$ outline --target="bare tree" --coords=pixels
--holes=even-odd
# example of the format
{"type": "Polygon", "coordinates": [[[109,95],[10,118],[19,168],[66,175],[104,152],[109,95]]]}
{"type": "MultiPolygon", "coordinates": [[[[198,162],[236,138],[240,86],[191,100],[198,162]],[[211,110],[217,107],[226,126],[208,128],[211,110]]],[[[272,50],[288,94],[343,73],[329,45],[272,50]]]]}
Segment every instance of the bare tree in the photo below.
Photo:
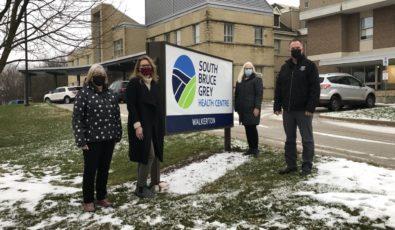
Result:
{"type": "Polygon", "coordinates": [[[63,59],[76,49],[83,47],[91,43],[90,22],[90,10],[102,0],[4,0],[0,2],[0,74],[7,64],[24,61],[24,58],[14,57],[10,60],[10,54],[19,52],[24,50],[25,35],[24,20],[25,12],[27,17],[27,33],[29,61],[38,62],[50,62],[63,57],[63,59]],[[65,47],[70,47],[66,53],[65,47]]]}
{"type": "Polygon", "coordinates": [[[15,65],[7,65],[4,69],[0,74],[0,104],[4,104],[9,101],[15,99],[22,99],[24,94],[23,89],[23,85],[24,83],[22,74],[17,70],[17,66],[15,65]]]}

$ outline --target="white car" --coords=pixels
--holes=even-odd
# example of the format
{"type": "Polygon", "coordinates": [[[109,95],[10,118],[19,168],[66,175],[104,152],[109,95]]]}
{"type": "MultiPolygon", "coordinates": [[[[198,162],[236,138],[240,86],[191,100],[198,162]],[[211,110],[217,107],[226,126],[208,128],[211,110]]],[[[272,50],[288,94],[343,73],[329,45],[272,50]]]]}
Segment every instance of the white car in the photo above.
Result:
{"type": "Polygon", "coordinates": [[[321,89],[320,98],[320,105],[328,108],[329,110],[336,111],[340,109],[345,105],[352,105],[363,106],[369,108],[374,107],[376,98],[374,89],[365,85],[355,77],[349,74],[343,73],[328,73],[326,74],[320,74],[320,85],[321,89]]]}
{"type": "Polygon", "coordinates": [[[74,86],[70,87],[59,87],[52,91],[44,95],[44,101],[48,103],[55,102],[63,102],[67,104],[71,102],[75,97],[77,93],[82,87],[80,86],[74,86]]]}

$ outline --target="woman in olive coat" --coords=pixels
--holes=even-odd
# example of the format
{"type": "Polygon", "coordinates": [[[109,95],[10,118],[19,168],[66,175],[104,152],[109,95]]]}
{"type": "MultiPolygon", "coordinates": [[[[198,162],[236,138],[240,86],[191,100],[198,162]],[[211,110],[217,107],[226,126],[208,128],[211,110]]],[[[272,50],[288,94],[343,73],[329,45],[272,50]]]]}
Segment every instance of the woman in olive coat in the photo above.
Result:
{"type": "Polygon", "coordinates": [[[260,116],[261,106],[263,95],[263,88],[262,79],[258,76],[252,63],[247,61],[243,66],[239,74],[235,89],[235,110],[239,116],[239,122],[245,127],[246,135],[249,147],[248,151],[243,155],[253,155],[257,157],[259,153],[258,146],[258,135],[257,126],[260,122],[260,116]]]}
{"type": "Polygon", "coordinates": [[[138,163],[138,173],[137,184],[135,194],[140,197],[145,198],[150,198],[154,197],[154,193],[151,187],[159,185],[160,174],[159,161],[163,161],[163,149],[164,135],[162,111],[160,96],[160,90],[158,82],[157,68],[151,58],[147,56],[143,56],[137,62],[131,79],[128,84],[126,94],[128,112],[129,110],[128,123],[129,149],[129,156],[130,160],[138,163]],[[148,173],[151,177],[151,182],[149,186],[147,184],[148,173]]]}

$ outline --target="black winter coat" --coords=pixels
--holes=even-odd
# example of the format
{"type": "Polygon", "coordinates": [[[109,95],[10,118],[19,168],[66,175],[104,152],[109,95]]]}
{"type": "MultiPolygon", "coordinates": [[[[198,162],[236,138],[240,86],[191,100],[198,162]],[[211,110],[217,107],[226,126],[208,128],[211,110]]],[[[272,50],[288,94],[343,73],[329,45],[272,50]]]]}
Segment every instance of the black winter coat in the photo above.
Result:
{"type": "Polygon", "coordinates": [[[154,149],[155,154],[161,162],[163,159],[163,150],[164,134],[162,110],[160,96],[160,91],[158,83],[153,81],[151,83],[151,87],[150,91],[143,81],[142,77],[137,76],[131,79],[128,84],[126,93],[127,107],[129,112],[128,121],[129,151],[129,159],[132,161],[147,164],[148,162],[148,158],[152,140],[154,149]],[[140,122],[143,129],[143,140],[138,139],[135,132],[134,125],[136,122],[140,122]]]}
{"type": "Polygon", "coordinates": [[[282,109],[288,111],[303,111],[314,112],[319,102],[320,92],[320,86],[318,70],[314,63],[303,56],[303,57],[299,59],[297,64],[294,64],[291,58],[287,60],[285,64],[282,66],[277,78],[276,83],[274,102],[273,111],[282,111],[282,109]]]}
{"type": "Polygon", "coordinates": [[[119,142],[122,136],[122,129],[119,104],[116,97],[109,91],[105,89],[101,92],[97,92],[92,84],[86,84],[77,94],[75,99],[72,122],[76,144],[79,148],[90,142],[96,142],[112,140],[119,142]]]}
{"type": "Polygon", "coordinates": [[[262,79],[253,73],[248,79],[244,79],[244,75],[242,81],[236,83],[235,92],[235,110],[239,115],[239,122],[245,125],[258,125],[260,121],[260,114],[256,118],[253,113],[254,108],[258,108],[260,111],[263,95],[263,88],[262,79]]]}

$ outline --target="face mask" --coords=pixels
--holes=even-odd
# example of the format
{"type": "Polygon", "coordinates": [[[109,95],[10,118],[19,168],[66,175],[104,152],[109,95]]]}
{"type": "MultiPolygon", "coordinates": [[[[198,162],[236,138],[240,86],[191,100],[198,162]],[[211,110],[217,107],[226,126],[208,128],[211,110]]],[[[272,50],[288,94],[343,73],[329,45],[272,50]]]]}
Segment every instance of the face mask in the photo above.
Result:
{"type": "Polygon", "coordinates": [[[151,76],[153,72],[153,68],[151,67],[144,67],[140,69],[140,72],[143,74],[141,75],[147,76],[151,76]]]}
{"type": "Polygon", "coordinates": [[[301,50],[299,49],[291,49],[291,56],[296,59],[299,59],[302,55],[301,50]]]}
{"type": "Polygon", "coordinates": [[[248,77],[252,75],[253,71],[252,69],[248,68],[247,70],[247,67],[244,71],[245,76],[246,76],[248,77]]]}
{"type": "Polygon", "coordinates": [[[93,79],[93,83],[97,86],[103,86],[105,83],[105,77],[99,76],[93,76],[92,81],[93,79]]]}

